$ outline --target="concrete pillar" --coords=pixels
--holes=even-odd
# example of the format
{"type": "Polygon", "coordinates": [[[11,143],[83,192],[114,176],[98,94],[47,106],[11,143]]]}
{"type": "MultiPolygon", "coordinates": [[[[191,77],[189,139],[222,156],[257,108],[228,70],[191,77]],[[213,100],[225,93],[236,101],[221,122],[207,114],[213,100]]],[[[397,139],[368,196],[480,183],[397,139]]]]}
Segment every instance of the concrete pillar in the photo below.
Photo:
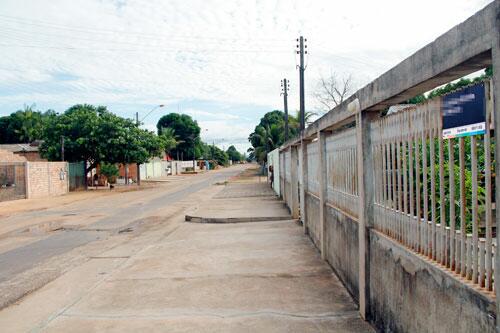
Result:
{"type": "Polygon", "coordinates": [[[279,191],[281,200],[284,200],[284,188],[285,190],[284,181],[285,174],[284,169],[284,151],[279,150],[279,174],[280,180],[279,178],[280,184],[280,191],[279,191]]]}
{"type": "Polygon", "coordinates": [[[320,230],[320,238],[321,246],[320,250],[322,259],[325,260],[326,258],[326,213],[327,191],[327,171],[326,148],[326,136],[325,132],[319,131],[317,135],[318,137],[318,141],[317,139],[319,157],[318,170],[319,192],[319,202],[320,200],[319,208],[320,230]]]}
{"type": "Polygon", "coordinates": [[[357,153],[359,206],[358,217],[359,264],[359,310],[362,317],[366,320],[369,312],[370,261],[369,230],[372,226],[373,216],[374,192],[373,179],[374,175],[373,170],[373,160],[370,133],[370,123],[372,114],[360,110],[359,102],[357,99],[349,106],[356,114],[357,153]]]}
{"type": "MultiPolygon", "coordinates": [[[[290,167],[286,165],[286,155],[287,151],[286,149],[284,150],[283,151],[283,193],[283,199],[286,205],[287,204],[288,206],[288,190],[286,182],[287,182],[286,176],[287,168],[289,168],[290,167]]],[[[290,148],[286,148],[288,149],[290,148]]]]}
{"type": "Polygon", "coordinates": [[[307,141],[302,138],[300,148],[301,146],[301,158],[298,160],[301,165],[301,172],[300,176],[302,185],[300,189],[300,216],[303,226],[305,234],[308,234],[307,217],[306,210],[306,206],[305,202],[306,194],[305,192],[307,188],[307,174],[308,170],[307,161],[307,141]]]}
{"type": "MultiPolygon", "coordinates": [[[[495,169],[496,175],[500,175],[500,165],[499,161],[500,155],[500,128],[500,4],[497,3],[497,12],[495,16],[495,27],[492,40],[492,54],[493,76],[493,114],[496,144],[495,147],[495,169]]],[[[495,255],[495,267],[494,271],[495,276],[494,281],[496,293],[496,329],[497,333],[500,333],[500,255],[495,255]]],[[[495,203],[500,203],[500,177],[495,177],[495,184],[497,191],[495,191],[495,203]]],[[[496,213],[496,231],[500,230],[500,214],[496,213]]]]}
{"type": "Polygon", "coordinates": [[[299,193],[298,184],[299,180],[298,167],[298,163],[299,156],[297,146],[291,146],[291,199],[291,212],[294,219],[299,219],[299,193]]]}

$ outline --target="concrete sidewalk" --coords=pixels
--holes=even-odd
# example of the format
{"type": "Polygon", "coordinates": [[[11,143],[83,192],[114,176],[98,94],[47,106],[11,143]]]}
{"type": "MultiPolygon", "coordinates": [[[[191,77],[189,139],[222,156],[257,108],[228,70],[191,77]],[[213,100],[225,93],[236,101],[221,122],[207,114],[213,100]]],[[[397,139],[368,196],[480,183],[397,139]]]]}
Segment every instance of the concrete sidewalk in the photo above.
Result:
{"type": "MultiPolygon", "coordinates": [[[[159,226],[155,233],[146,234],[134,244],[111,250],[53,281],[18,304],[0,311],[0,325],[3,331],[93,332],[97,331],[118,332],[373,332],[372,328],[360,318],[354,302],[326,263],[321,260],[319,254],[296,221],[291,220],[229,224],[204,224],[183,222],[179,215],[177,224],[169,224],[168,231],[159,226]]],[[[265,186],[239,182],[238,187],[226,186],[212,186],[213,191],[219,190],[218,194],[203,204],[197,213],[203,213],[203,207],[218,207],[223,210],[228,201],[238,201],[238,207],[219,214],[229,217],[248,216],[252,212],[264,212],[279,215],[286,213],[265,186]],[[268,205],[265,210],[260,206],[272,198],[277,203],[275,212],[268,205]]]]}

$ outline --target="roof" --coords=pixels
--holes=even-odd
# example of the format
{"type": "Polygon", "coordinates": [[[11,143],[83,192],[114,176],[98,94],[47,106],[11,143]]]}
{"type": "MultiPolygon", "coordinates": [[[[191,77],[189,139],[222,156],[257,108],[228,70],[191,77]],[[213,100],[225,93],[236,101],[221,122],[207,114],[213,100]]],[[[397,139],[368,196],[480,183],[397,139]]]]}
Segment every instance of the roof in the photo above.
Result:
{"type": "Polygon", "coordinates": [[[12,152],[12,153],[25,152],[38,152],[38,146],[33,146],[28,143],[17,143],[13,144],[0,144],[0,149],[12,152]]]}

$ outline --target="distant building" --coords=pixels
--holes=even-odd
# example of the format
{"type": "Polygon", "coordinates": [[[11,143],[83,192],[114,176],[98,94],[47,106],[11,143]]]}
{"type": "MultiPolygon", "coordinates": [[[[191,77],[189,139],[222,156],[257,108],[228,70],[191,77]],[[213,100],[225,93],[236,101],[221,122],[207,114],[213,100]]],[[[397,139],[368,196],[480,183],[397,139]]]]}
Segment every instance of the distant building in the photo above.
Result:
{"type": "Polygon", "coordinates": [[[48,161],[42,158],[39,153],[39,148],[40,142],[26,143],[4,144],[0,144],[0,150],[6,151],[25,158],[28,161],[48,161]]]}

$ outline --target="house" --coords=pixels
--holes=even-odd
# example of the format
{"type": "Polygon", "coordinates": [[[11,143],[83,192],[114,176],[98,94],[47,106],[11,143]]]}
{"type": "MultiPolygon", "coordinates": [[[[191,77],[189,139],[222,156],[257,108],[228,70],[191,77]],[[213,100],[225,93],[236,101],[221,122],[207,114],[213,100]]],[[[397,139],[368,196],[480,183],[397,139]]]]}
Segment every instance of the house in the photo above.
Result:
{"type": "Polygon", "coordinates": [[[48,161],[42,158],[39,153],[39,149],[40,141],[34,141],[36,142],[28,143],[2,144],[0,144],[0,150],[6,151],[25,158],[26,161],[48,161]]]}

